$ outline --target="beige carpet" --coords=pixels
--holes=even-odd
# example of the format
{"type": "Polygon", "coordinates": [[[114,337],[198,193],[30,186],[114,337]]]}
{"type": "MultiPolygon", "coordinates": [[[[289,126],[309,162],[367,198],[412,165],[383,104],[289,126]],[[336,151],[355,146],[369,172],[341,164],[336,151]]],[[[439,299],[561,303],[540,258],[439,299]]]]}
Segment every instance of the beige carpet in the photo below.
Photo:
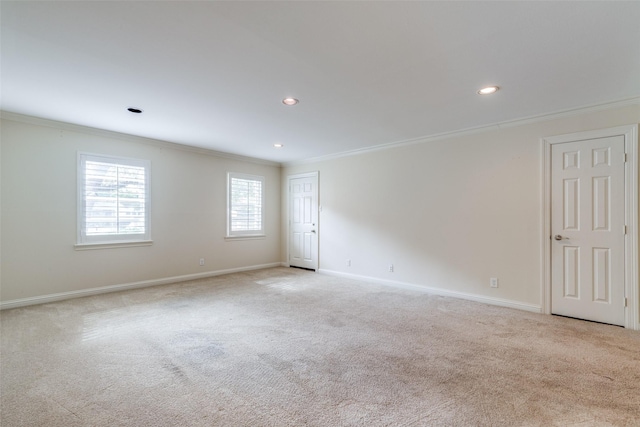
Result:
{"type": "Polygon", "coordinates": [[[640,333],[616,327],[525,312],[325,276],[296,269],[278,268],[4,311],[1,315],[1,427],[24,426],[521,426],[640,426],[640,333]]]}

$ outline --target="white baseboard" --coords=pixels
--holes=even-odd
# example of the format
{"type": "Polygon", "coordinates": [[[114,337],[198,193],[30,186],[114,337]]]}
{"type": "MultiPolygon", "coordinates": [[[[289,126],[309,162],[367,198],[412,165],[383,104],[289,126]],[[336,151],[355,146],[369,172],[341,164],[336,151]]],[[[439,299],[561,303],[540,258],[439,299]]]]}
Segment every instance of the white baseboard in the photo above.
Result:
{"type": "Polygon", "coordinates": [[[388,280],[365,276],[358,275],[323,269],[319,269],[318,273],[323,274],[373,283],[382,285],[411,290],[437,295],[463,299],[493,305],[517,309],[537,313],[542,313],[543,311],[541,306],[503,299],[483,296],[433,287],[426,286],[403,282],[388,280]]]}
{"type": "Polygon", "coordinates": [[[148,287],[217,276],[234,273],[283,266],[284,263],[278,262],[272,263],[220,270],[170,277],[136,282],[92,288],[75,291],[65,292],[33,297],[12,300],[0,302],[0,310],[15,308],[64,300],[107,293],[148,287]]]}

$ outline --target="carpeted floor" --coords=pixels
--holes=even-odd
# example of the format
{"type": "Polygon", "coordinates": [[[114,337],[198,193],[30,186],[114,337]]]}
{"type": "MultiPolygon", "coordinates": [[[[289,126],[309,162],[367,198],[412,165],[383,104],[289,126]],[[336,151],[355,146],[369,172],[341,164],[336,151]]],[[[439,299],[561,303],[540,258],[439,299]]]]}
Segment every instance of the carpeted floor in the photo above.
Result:
{"type": "Polygon", "coordinates": [[[640,426],[640,333],[616,327],[536,314],[331,277],[295,269],[277,268],[10,310],[1,312],[0,381],[1,385],[1,427],[26,426],[549,426],[640,426]]]}

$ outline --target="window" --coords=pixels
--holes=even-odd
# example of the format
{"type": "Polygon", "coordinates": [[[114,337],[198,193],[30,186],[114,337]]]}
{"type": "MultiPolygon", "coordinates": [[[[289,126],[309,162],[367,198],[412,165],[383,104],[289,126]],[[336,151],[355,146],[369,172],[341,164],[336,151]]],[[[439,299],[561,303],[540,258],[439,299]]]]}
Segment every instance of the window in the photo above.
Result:
{"type": "Polygon", "coordinates": [[[82,153],[78,154],[78,245],[88,244],[138,242],[150,241],[150,229],[149,224],[150,212],[149,207],[150,161],[82,153]]]}
{"type": "Polygon", "coordinates": [[[228,173],[228,200],[227,231],[228,237],[255,236],[260,236],[264,235],[264,177],[234,173],[228,173]]]}

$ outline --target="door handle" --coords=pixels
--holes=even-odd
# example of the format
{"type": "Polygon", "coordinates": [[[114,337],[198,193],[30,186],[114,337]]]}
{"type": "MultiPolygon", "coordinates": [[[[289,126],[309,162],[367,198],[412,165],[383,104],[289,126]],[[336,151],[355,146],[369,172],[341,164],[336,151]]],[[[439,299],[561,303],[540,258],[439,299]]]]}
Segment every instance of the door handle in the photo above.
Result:
{"type": "Polygon", "coordinates": [[[311,230],[312,233],[316,233],[316,230],[311,230]]]}
{"type": "Polygon", "coordinates": [[[560,241],[564,239],[569,239],[567,238],[566,238],[558,234],[559,235],[555,235],[554,238],[555,240],[560,241]]]}

